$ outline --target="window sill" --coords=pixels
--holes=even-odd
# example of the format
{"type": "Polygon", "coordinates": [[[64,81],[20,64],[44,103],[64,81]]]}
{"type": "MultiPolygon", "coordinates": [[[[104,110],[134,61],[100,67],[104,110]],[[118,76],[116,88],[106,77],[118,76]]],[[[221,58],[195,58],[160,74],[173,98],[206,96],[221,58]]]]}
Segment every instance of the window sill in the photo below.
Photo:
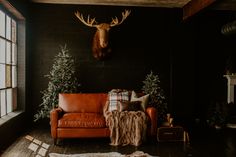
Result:
{"type": "Polygon", "coordinates": [[[24,112],[23,110],[20,110],[12,112],[7,115],[4,116],[0,118],[0,127],[5,123],[12,119],[16,117],[24,112]]]}

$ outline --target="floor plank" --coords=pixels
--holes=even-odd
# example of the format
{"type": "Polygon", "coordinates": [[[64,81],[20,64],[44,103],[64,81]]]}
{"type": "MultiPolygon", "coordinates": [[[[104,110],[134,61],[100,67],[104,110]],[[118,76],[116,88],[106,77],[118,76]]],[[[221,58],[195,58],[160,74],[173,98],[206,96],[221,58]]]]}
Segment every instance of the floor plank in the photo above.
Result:
{"type": "Polygon", "coordinates": [[[109,138],[97,138],[66,139],[60,142],[60,145],[53,145],[53,140],[50,135],[50,127],[45,127],[40,126],[33,128],[26,132],[20,137],[9,147],[5,150],[1,157],[35,157],[39,149],[35,152],[27,148],[33,142],[25,138],[27,135],[31,136],[35,139],[42,141],[42,142],[50,145],[47,151],[46,156],[50,153],[56,153],[73,154],[80,153],[103,152],[118,152],[124,154],[129,154],[137,150],[143,151],[152,155],[163,157],[192,157],[190,156],[199,157],[236,157],[236,129],[231,129],[213,130],[207,131],[203,129],[199,131],[197,130],[190,133],[190,143],[178,142],[157,142],[156,139],[152,139],[151,141],[145,142],[140,146],[137,147],[133,146],[110,146],[109,143],[110,142],[109,138]]]}

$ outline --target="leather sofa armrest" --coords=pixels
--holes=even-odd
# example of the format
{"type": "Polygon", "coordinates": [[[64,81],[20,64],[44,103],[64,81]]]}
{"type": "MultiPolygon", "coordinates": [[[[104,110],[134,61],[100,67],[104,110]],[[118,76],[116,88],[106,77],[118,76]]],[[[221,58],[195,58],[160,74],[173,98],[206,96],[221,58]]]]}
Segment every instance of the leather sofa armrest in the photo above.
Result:
{"type": "Polygon", "coordinates": [[[58,120],[61,116],[63,114],[63,110],[59,107],[58,108],[52,109],[50,112],[50,120],[51,130],[51,134],[52,138],[57,138],[57,132],[58,120]]]}
{"type": "Polygon", "coordinates": [[[151,122],[150,135],[152,136],[156,136],[157,132],[157,109],[153,107],[149,107],[146,109],[146,113],[147,113],[149,117],[151,122]]]}

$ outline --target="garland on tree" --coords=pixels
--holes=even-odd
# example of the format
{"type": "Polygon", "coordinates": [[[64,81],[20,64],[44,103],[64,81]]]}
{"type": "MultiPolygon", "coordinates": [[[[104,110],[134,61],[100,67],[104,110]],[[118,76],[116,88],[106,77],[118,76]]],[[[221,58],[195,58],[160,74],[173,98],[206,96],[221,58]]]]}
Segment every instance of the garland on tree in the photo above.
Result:
{"type": "Polygon", "coordinates": [[[158,118],[160,121],[164,121],[166,120],[167,106],[166,100],[164,94],[164,92],[160,85],[160,80],[158,75],[155,75],[151,70],[150,74],[147,74],[145,80],[143,81],[143,85],[142,89],[143,93],[148,94],[149,94],[149,105],[155,107],[157,109],[158,113],[158,118]]]}
{"type": "Polygon", "coordinates": [[[57,56],[55,56],[53,65],[51,70],[48,75],[44,75],[49,79],[48,87],[46,90],[42,91],[43,96],[42,97],[43,102],[39,105],[40,108],[34,116],[34,120],[35,122],[39,120],[40,119],[49,118],[50,116],[50,112],[53,108],[58,107],[58,97],[59,93],[69,93],[78,92],[78,88],[80,85],[75,75],[75,62],[73,58],[68,52],[69,51],[66,46],[60,46],[60,51],[57,56]]]}

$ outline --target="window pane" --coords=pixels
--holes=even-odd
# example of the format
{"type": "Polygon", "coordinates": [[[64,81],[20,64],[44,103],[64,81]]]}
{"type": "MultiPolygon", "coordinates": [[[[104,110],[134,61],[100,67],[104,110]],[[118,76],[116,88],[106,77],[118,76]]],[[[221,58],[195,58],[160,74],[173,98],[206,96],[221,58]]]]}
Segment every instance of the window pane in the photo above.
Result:
{"type": "Polygon", "coordinates": [[[5,55],[6,51],[5,53],[6,47],[5,40],[4,40],[0,38],[0,63],[5,63],[5,57],[6,59],[5,55]]]}
{"type": "Polygon", "coordinates": [[[17,71],[16,68],[17,70],[16,66],[12,66],[12,88],[18,87],[17,86],[17,71]]]}
{"type": "Polygon", "coordinates": [[[17,88],[13,88],[12,90],[13,90],[12,98],[12,102],[13,110],[14,112],[17,108],[17,88]]]}
{"type": "Polygon", "coordinates": [[[5,82],[5,75],[6,73],[5,68],[6,70],[5,65],[1,64],[0,65],[0,89],[3,88],[5,88],[6,87],[5,82]]]}
{"type": "Polygon", "coordinates": [[[11,64],[11,43],[7,41],[6,44],[6,62],[7,64],[11,64]]]}
{"type": "Polygon", "coordinates": [[[6,20],[7,18],[6,25],[6,38],[10,40],[11,40],[11,18],[9,16],[5,16],[7,17],[6,20]]]}
{"type": "Polygon", "coordinates": [[[0,101],[1,107],[1,117],[5,115],[6,115],[6,99],[5,90],[0,90],[0,97],[1,103],[0,101]]]}
{"type": "Polygon", "coordinates": [[[12,46],[12,65],[16,65],[17,61],[17,49],[16,44],[13,43],[12,46]]]}
{"type": "Polygon", "coordinates": [[[5,15],[0,9],[0,36],[5,37],[5,15]]]}
{"type": "Polygon", "coordinates": [[[12,80],[11,77],[12,73],[11,69],[12,69],[10,65],[6,65],[6,87],[11,87],[12,80]]]}
{"type": "Polygon", "coordinates": [[[13,94],[12,89],[7,89],[6,92],[7,90],[6,94],[7,92],[7,113],[9,113],[13,111],[13,106],[12,101],[13,103],[12,98],[13,100],[13,94]]]}
{"type": "Polygon", "coordinates": [[[12,19],[12,42],[16,43],[16,21],[12,19]]]}

